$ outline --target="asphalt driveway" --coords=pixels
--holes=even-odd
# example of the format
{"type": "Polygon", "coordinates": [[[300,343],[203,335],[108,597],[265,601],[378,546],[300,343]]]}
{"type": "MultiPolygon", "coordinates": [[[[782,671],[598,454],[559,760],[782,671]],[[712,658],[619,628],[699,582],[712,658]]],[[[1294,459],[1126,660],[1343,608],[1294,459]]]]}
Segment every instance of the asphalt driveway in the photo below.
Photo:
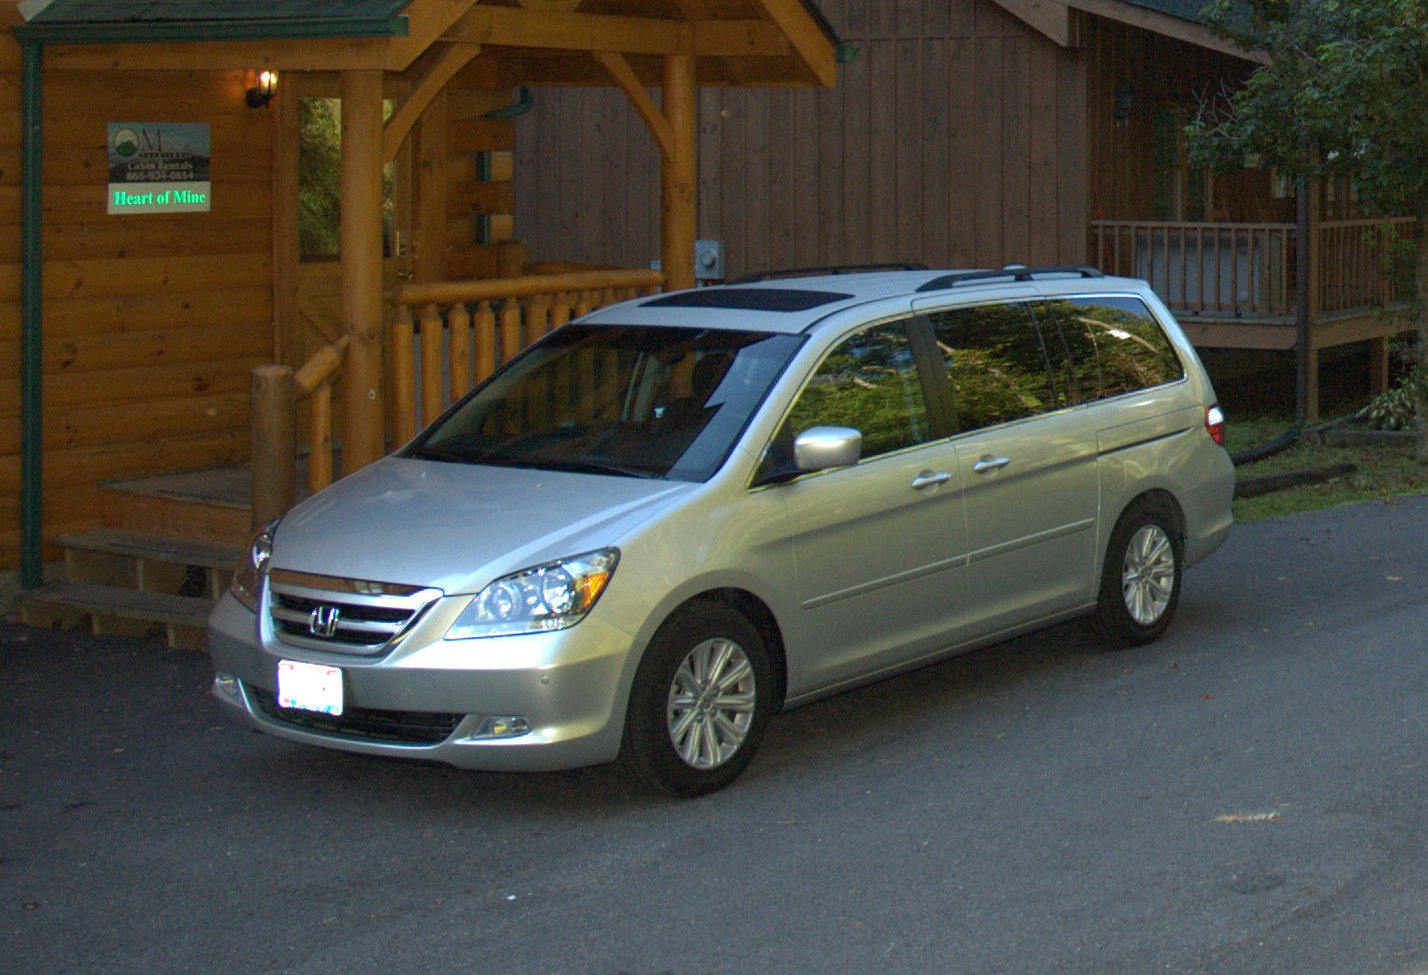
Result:
{"type": "Polygon", "coordinates": [[[685,803],[633,791],[611,768],[538,776],[482,774],[305,749],[232,726],[207,697],[207,659],[139,642],[0,628],[0,970],[19,972],[330,972],[344,969],[507,973],[1040,972],[1427,973],[1428,959],[1428,500],[1407,498],[1239,527],[1226,547],[1189,573],[1177,622],[1159,644],[1107,654],[1077,626],[1063,626],[777,717],[751,771],[728,791],[685,803]]]}

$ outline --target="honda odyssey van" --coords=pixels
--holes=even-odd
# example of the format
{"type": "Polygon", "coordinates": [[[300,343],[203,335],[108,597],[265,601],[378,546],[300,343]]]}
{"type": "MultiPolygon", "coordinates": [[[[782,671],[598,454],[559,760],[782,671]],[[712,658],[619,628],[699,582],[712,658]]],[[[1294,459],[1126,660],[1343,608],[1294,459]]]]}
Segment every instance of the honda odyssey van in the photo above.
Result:
{"type": "Polygon", "coordinates": [[[477,770],[556,770],[614,761],[668,793],[696,796],[731,783],[749,764],[772,713],[1051,624],[1084,616],[1112,648],[1154,641],[1173,620],[1185,570],[1217,548],[1230,532],[1233,477],[1216,396],[1192,346],[1147,284],[1079,267],[990,271],[877,271],[770,278],[640,298],[591,313],[534,343],[402,448],[317,494],[259,533],[209,624],[215,695],[239,719],[280,738],[347,751],[434,760],[477,770]]]}

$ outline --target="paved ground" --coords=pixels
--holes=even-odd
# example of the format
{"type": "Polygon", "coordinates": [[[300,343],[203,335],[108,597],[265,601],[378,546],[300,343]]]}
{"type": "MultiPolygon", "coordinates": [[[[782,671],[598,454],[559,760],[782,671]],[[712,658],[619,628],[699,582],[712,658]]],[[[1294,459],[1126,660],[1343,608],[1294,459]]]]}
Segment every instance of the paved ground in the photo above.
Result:
{"type": "Polygon", "coordinates": [[[229,725],[206,697],[207,660],[147,644],[0,628],[0,972],[229,972],[756,973],[1428,973],[1428,501],[1416,498],[1239,527],[1228,546],[1189,574],[1179,620],[1155,647],[1105,654],[1076,626],[1062,627],[780,716],[749,774],[730,790],[689,803],[632,792],[610,768],[543,776],[486,775],[303,749],[229,725]]]}

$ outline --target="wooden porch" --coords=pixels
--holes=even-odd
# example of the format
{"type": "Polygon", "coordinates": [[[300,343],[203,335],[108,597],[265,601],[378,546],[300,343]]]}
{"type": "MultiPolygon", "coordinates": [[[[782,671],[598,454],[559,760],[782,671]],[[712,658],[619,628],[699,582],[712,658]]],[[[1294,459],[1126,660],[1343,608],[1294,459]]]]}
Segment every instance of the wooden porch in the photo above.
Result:
{"type": "Polygon", "coordinates": [[[1091,258],[1103,271],[1147,279],[1197,347],[1287,351],[1295,348],[1301,299],[1307,300],[1307,412],[1311,420],[1319,416],[1319,357],[1322,350],[1362,342],[1371,345],[1371,393],[1383,392],[1388,385],[1388,340],[1412,327],[1398,311],[1406,304],[1393,269],[1397,243],[1414,234],[1414,219],[1406,218],[1350,219],[1315,222],[1310,227],[1306,295],[1300,296],[1296,283],[1301,250],[1297,224],[1125,221],[1100,220],[1091,223],[1091,258]]]}

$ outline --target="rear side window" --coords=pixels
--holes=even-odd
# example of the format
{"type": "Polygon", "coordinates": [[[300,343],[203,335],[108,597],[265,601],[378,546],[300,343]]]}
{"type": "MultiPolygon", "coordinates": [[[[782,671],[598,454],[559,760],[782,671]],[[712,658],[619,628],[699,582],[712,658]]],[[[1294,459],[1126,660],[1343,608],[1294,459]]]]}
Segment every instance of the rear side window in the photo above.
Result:
{"type": "Polygon", "coordinates": [[[1066,405],[1096,401],[1175,381],[1184,376],[1184,368],[1163,329],[1143,302],[1132,296],[1110,296],[1102,297],[1081,297],[1033,303],[1032,309],[1046,337],[1059,389],[1066,405]]]}
{"type": "Polygon", "coordinates": [[[1026,305],[1014,303],[948,309],[928,314],[940,356],[946,366],[956,431],[963,432],[1018,420],[1056,408],[1057,398],[1051,381],[1049,357],[1026,305]]]}

